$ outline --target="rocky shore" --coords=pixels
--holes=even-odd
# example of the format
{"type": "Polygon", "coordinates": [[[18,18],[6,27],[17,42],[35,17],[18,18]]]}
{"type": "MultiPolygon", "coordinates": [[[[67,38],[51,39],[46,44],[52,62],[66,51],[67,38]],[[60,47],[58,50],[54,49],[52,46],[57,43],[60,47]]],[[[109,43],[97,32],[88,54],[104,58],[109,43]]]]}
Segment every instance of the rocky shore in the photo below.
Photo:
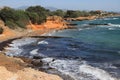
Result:
{"type": "Polygon", "coordinates": [[[42,72],[31,68],[27,66],[27,63],[26,63],[22,60],[18,58],[14,58],[8,57],[4,55],[1,53],[0,56],[0,80],[62,80],[59,76],[45,73],[46,72],[42,72]]]}
{"type": "Polygon", "coordinates": [[[8,44],[10,42],[15,39],[23,37],[34,36],[41,36],[43,34],[47,33],[51,31],[57,30],[61,30],[64,29],[69,28],[61,17],[53,16],[50,17],[48,17],[46,23],[44,23],[40,25],[29,23],[31,24],[27,25],[27,29],[25,30],[21,29],[13,30],[9,28],[6,26],[5,25],[3,21],[0,21],[0,27],[3,28],[3,32],[4,33],[0,34],[0,80],[62,80],[62,78],[58,77],[60,76],[50,74],[43,72],[33,69],[32,69],[30,64],[32,63],[33,65],[35,64],[37,63],[35,63],[30,60],[25,59],[23,58],[19,58],[9,57],[5,55],[4,54],[4,46],[5,48],[8,44]]]}
{"type": "MultiPolygon", "coordinates": [[[[3,28],[3,32],[4,33],[0,34],[0,80],[64,80],[57,75],[50,74],[33,69],[32,66],[38,65],[38,64],[41,65],[40,61],[37,63],[37,61],[32,60],[24,58],[20,57],[22,58],[7,57],[9,56],[4,55],[4,47],[8,46],[8,42],[9,43],[13,40],[18,38],[25,37],[33,36],[37,37],[50,32],[52,31],[56,31],[64,29],[75,29],[75,28],[70,26],[75,25],[75,24],[70,25],[70,24],[65,22],[61,17],[55,16],[50,16],[49,18],[48,16],[46,23],[40,24],[42,25],[32,24],[31,21],[29,25],[27,25],[27,29],[21,29],[13,30],[9,28],[6,26],[5,26],[4,22],[0,20],[0,27],[3,28]]],[[[80,21],[84,20],[92,20],[98,18],[95,16],[91,16],[93,17],[80,17],[75,19],[80,21]]],[[[72,19],[67,19],[70,20],[72,19]]],[[[68,80],[70,80],[69,78],[68,80]]]]}
{"type": "Polygon", "coordinates": [[[112,17],[116,17],[120,16],[120,14],[117,14],[113,15],[101,16],[100,15],[98,16],[94,15],[96,16],[89,16],[83,17],[71,18],[63,18],[67,21],[77,21],[90,20],[98,19],[103,18],[112,17]]]}

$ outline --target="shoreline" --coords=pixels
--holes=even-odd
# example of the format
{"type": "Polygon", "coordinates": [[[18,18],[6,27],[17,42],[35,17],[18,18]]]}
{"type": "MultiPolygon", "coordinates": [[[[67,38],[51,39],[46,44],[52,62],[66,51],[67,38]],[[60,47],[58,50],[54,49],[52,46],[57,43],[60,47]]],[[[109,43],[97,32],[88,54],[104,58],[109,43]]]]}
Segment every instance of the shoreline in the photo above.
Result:
{"type": "MultiPolygon", "coordinates": [[[[120,13],[119,15],[114,15],[102,16],[91,16],[83,17],[71,18],[66,18],[63,20],[70,21],[79,21],[92,20],[105,18],[118,17],[120,17],[120,13]]],[[[74,25],[74,24],[73,23],[73,25],[74,25]]]]}
{"type": "MultiPolygon", "coordinates": [[[[35,80],[63,80],[61,75],[55,74],[50,73],[42,71],[43,70],[39,70],[39,71],[34,68],[33,69],[31,65],[37,64],[37,63],[32,61],[31,59],[31,61],[27,58],[24,62],[24,59],[17,57],[19,58],[15,57],[10,57],[5,55],[4,52],[4,48],[8,46],[8,44],[12,42],[14,40],[26,37],[40,37],[44,39],[45,38],[49,37],[53,37],[53,36],[44,36],[42,35],[50,33],[52,32],[71,28],[71,26],[68,26],[64,23],[66,22],[57,21],[59,22],[52,21],[48,21],[44,24],[40,25],[35,25],[31,24],[27,26],[29,28],[26,30],[20,30],[18,31],[12,30],[6,27],[3,22],[0,25],[2,25],[5,30],[4,30],[3,34],[0,34],[0,62],[3,62],[1,63],[0,64],[0,75],[1,75],[0,79],[4,80],[11,79],[11,77],[17,76],[16,80],[21,77],[25,78],[25,80],[29,80],[33,80],[33,77],[34,79],[35,80]],[[22,75],[21,72],[24,74],[28,73],[29,76],[22,75]],[[38,77],[41,77],[37,79],[37,78],[33,76],[34,74],[38,77]],[[6,78],[2,78],[5,74],[6,76],[6,78]],[[2,72],[5,72],[3,76],[2,72]],[[14,72],[14,68],[15,70],[17,72],[14,72]],[[6,73],[10,73],[11,74],[6,74],[6,73]],[[40,74],[42,75],[38,75],[38,73],[40,74]],[[32,77],[31,79],[28,77],[32,77]],[[12,74],[14,73],[15,75],[12,74]]],[[[60,37],[55,37],[55,35],[54,38],[58,38],[60,37]]],[[[22,80],[24,79],[20,79],[18,80],[22,80]]],[[[40,62],[39,64],[41,64],[40,62]]]]}
{"type": "MultiPolygon", "coordinates": [[[[39,65],[40,64],[40,65],[44,63],[42,63],[40,62],[40,63],[36,62],[37,61],[37,59],[35,60],[34,59],[24,58],[24,57],[9,57],[9,56],[7,56],[4,54],[4,48],[7,47],[9,43],[10,44],[13,40],[20,39],[25,37],[31,37],[31,38],[41,38],[41,39],[45,39],[45,38],[61,38],[61,37],[57,37],[57,36],[41,36],[42,34],[41,35],[23,36],[22,37],[17,37],[12,39],[9,39],[0,43],[0,50],[1,52],[0,52],[0,57],[2,57],[2,59],[0,59],[0,61],[1,61],[6,64],[6,61],[7,61],[7,65],[10,65],[11,67],[10,67],[10,70],[13,70],[12,72],[14,71],[15,68],[15,71],[21,71],[21,70],[27,69],[27,70],[35,70],[35,73],[37,70],[38,72],[42,72],[43,74],[45,73],[47,77],[47,75],[50,75],[50,78],[51,76],[55,76],[53,77],[53,80],[54,78],[59,78],[55,80],[66,80],[68,78],[68,80],[74,80],[69,76],[68,75],[59,74],[59,73],[50,73],[42,69],[39,70],[33,67],[35,67],[35,65],[39,65]],[[4,57],[11,58],[11,60],[14,60],[15,59],[15,62],[17,61],[18,63],[15,64],[14,66],[19,65],[19,63],[20,63],[20,66],[15,67],[11,66],[12,65],[14,64],[14,62],[12,62],[12,64],[9,61],[5,60],[3,61],[3,55],[4,57]],[[17,59],[20,60],[20,62],[19,61],[17,61],[17,59]],[[20,70],[19,70],[19,67],[20,67],[20,70]],[[22,64],[21,62],[23,62],[22,64]],[[21,67],[23,67],[21,68],[21,67]],[[1,55],[2,55],[2,56],[1,55]],[[10,64],[9,63],[10,63],[10,64]],[[17,67],[18,67],[18,68],[17,67]],[[29,68],[29,69],[28,68],[29,68]]],[[[1,66],[4,66],[5,70],[7,69],[9,71],[9,68],[7,69],[7,66],[1,65],[1,63],[0,63],[0,68],[1,68],[1,66]]],[[[47,80],[51,80],[51,79],[47,79],[47,80]]],[[[0,74],[1,74],[1,71],[0,71],[0,74]]],[[[47,34],[46,32],[45,34],[47,34]]],[[[54,30],[53,30],[54,31],[54,30]]],[[[11,71],[10,71],[11,72],[11,71]]],[[[58,71],[59,72],[59,71],[58,71]]],[[[42,80],[42,79],[41,79],[42,80]]]]}
{"type": "MultiPolygon", "coordinates": [[[[0,58],[2,54],[3,55],[5,56],[3,57],[8,57],[12,59],[12,60],[15,59],[22,60],[20,61],[24,62],[25,67],[25,68],[29,68],[42,72],[53,75],[57,75],[58,76],[64,80],[75,80],[73,78],[67,75],[63,74],[60,72],[56,70],[57,71],[50,73],[52,72],[47,71],[53,69],[49,67],[48,70],[42,68],[42,67],[44,63],[45,62],[41,62],[41,58],[37,57],[32,58],[32,59],[25,57],[12,57],[6,56],[4,53],[4,49],[3,52],[0,52],[0,58]]],[[[48,38],[61,38],[63,37],[51,36],[29,36],[28,38],[40,38],[40,40],[42,40],[48,38]]],[[[21,38],[25,38],[27,37],[19,37],[19,38],[11,39],[6,41],[2,43],[0,43],[0,45],[5,44],[4,48],[5,47],[9,45],[8,44],[12,42],[14,40],[21,39],[21,38]]],[[[22,66],[24,64],[22,63],[21,63],[22,66]]],[[[24,67],[22,68],[23,70],[24,68],[24,67]]],[[[0,66],[1,68],[1,64],[0,66]]],[[[48,78],[47,80],[49,80],[48,78]]]]}
{"type": "MultiPolygon", "coordinates": [[[[68,26],[62,27],[64,26],[58,26],[60,27],[56,26],[58,27],[53,26],[56,28],[51,27],[53,28],[47,28],[49,29],[43,28],[44,29],[39,28],[39,26],[38,25],[34,25],[35,27],[38,26],[39,30],[33,29],[33,31],[29,30],[24,31],[23,33],[16,32],[14,33],[19,33],[19,35],[13,35],[12,37],[10,36],[5,39],[2,41],[0,41],[0,53],[0,57],[2,57],[2,59],[1,58],[0,60],[0,61],[4,63],[1,64],[0,62],[0,70],[2,69],[6,71],[7,73],[6,69],[7,69],[5,65],[7,61],[8,68],[10,64],[11,67],[9,68],[13,69],[16,67],[11,66],[11,65],[15,64],[13,65],[18,67],[17,70],[18,72],[25,69],[25,71],[27,67],[27,71],[31,70],[32,71],[35,73],[37,72],[41,72],[43,70],[38,71],[33,68],[32,69],[29,63],[29,60],[24,61],[24,60],[18,57],[19,58],[14,57],[12,58],[5,55],[4,56],[4,52],[5,51],[1,52],[2,49],[3,51],[4,47],[8,46],[8,43],[11,43],[13,40],[25,37],[39,37],[43,38],[52,37],[54,36],[46,36],[48,37],[42,36],[42,35],[50,33],[54,31],[57,31],[67,29],[72,29],[72,28],[68,26]],[[13,59],[12,63],[9,64],[9,60],[8,59],[6,60],[3,59],[4,58],[10,58],[12,61],[13,59]],[[20,68],[21,70],[19,70],[19,66],[20,68]],[[17,61],[18,60],[20,61],[17,61]],[[22,66],[22,69],[21,68],[22,66]]],[[[55,80],[63,80],[61,78],[63,77],[59,75],[57,77],[56,74],[51,74],[50,76],[53,76],[54,75],[53,80],[55,76],[56,77],[58,78],[55,80]]],[[[50,74],[48,73],[44,72],[47,73],[44,75],[50,74]]],[[[55,37],[54,35],[55,38],[59,38],[60,37],[55,37]]],[[[45,79],[48,80],[52,80],[50,79],[45,79]]],[[[41,26],[47,25],[45,24],[41,26]]],[[[25,73],[27,72],[22,72],[25,73]]],[[[41,75],[36,75],[39,76],[41,75]]],[[[1,71],[0,72],[1,75],[1,71]]],[[[6,80],[5,78],[4,80],[6,80]]],[[[20,80],[22,80],[21,78],[20,80]]],[[[8,71],[9,73],[9,70],[8,71]]]]}

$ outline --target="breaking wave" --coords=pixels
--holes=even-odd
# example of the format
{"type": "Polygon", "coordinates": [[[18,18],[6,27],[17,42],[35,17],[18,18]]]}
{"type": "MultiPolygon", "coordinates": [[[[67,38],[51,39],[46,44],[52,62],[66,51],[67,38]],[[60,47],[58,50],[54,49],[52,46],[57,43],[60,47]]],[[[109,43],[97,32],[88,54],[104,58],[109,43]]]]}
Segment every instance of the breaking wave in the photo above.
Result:
{"type": "Polygon", "coordinates": [[[117,79],[112,77],[110,74],[103,70],[96,67],[93,67],[89,65],[85,64],[83,66],[82,64],[79,68],[81,72],[92,75],[94,77],[95,77],[100,80],[117,80],[117,79]]]}

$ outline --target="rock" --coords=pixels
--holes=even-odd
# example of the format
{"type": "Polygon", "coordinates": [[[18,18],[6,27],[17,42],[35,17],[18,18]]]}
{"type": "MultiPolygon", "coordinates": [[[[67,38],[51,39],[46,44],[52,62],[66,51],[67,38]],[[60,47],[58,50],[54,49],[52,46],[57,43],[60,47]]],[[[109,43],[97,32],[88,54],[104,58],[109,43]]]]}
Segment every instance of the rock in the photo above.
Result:
{"type": "Polygon", "coordinates": [[[43,62],[39,59],[36,60],[35,58],[34,60],[32,60],[31,64],[32,64],[37,67],[38,66],[42,66],[43,64],[43,62]]]}
{"type": "Polygon", "coordinates": [[[16,73],[8,71],[5,67],[1,67],[0,65],[0,80],[62,80],[60,77],[55,75],[49,74],[42,72],[29,68],[25,68],[22,70],[17,71],[16,73]]]}

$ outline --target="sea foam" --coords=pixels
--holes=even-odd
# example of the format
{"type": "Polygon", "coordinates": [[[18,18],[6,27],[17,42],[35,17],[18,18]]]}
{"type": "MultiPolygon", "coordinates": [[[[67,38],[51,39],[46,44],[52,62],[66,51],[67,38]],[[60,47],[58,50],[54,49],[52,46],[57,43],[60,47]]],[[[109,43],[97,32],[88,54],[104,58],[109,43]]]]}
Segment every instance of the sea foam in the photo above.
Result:
{"type": "Polygon", "coordinates": [[[93,67],[89,65],[85,64],[83,66],[82,64],[79,68],[80,71],[84,73],[92,75],[94,77],[98,78],[100,80],[119,80],[117,79],[112,77],[110,74],[103,70],[96,67],[93,67]]]}
{"type": "Polygon", "coordinates": [[[38,44],[48,44],[48,42],[46,41],[42,41],[38,42],[38,44]]]}
{"type": "MultiPolygon", "coordinates": [[[[20,56],[23,51],[23,49],[21,47],[25,45],[31,44],[31,43],[36,42],[38,39],[37,38],[22,38],[22,39],[18,39],[13,41],[11,44],[9,44],[10,47],[8,47],[4,49],[6,50],[5,54],[9,56],[20,56]]],[[[32,54],[33,54],[33,52],[35,52],[35,51],[32,51],[32,54]]],[[[34,53],[35,54],[35,53],[34,53]]]]}

